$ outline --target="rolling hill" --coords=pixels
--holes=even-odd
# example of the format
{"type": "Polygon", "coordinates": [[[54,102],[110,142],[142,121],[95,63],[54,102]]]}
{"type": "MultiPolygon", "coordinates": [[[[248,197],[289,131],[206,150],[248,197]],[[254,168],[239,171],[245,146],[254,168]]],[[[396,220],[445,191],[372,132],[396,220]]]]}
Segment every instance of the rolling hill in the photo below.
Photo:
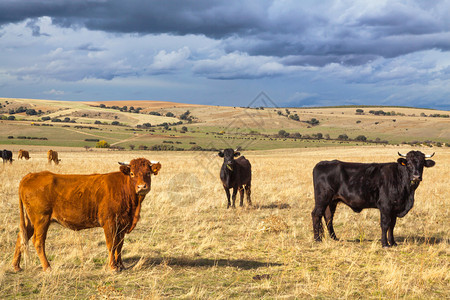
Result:
{"type": "Polygon", "coordinates": [[[199,105],[157,101],[111,101],[85,102],[0,98],[0,111],[1,121],[0,144],[18,148],[22,145],[52,147],[64,146],[73,147],[95,147],[96,141],[105,140],[111,145],[120,148],[175,150],[186,150],[217,149],[227,147],[238,147],[250,149],[266,149],[353,145],[361,145],[371,143],[395,144],[406,143],[440,146],[450,145],[450,120],[448,111],[399,107],[344,107],[298,108],[260,107],[255,108],[199,105]]]}

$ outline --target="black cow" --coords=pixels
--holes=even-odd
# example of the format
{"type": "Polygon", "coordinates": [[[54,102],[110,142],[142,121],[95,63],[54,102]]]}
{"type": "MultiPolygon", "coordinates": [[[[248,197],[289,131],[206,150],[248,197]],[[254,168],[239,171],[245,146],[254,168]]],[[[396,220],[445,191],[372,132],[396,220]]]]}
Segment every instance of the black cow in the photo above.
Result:
{"type": "Polygon", "coordinates": [[[3,163],[6,163],[8,161],[12,164],[13,159],[12,158],[12,152],[8,150],[4,149],[4,150],[0,152],[3,160],[3,163]]]}
{"type": "Polygon", "coordinates": [[[393,233],[397,217],[404,217],[413,206],[414,202],[414,194],[421,181],[424,167],[431,167],[435,165],[434,160],[425,160],[435,155],[425,155],[419,151],[410,151],[406,156],[398,153],[401,157],[397,162],[387,163],[356,163],[342,162],[337,160],[320,162],[314,167],[313,176],[315,199],[315,207],[312,213],[312,220],[315,240],[320,241],[323,234],[322,221],[324,215],[330,237],[337,240],[333,227],[333,217],[338,203],[343,202],[358,213],[366,208],[376,208],[380,210],[380,223],[382,231],[381,242],[383,247],[396,246],[393,233]],[[389,245],[386,237],[389,230],[389,245]]]}
{"type": "Polygon", "coordinates": [[[238,189],[240,193],[240,206],[243,206],[244,192],[244,185],[247,198],[248,204],[252,205],[250,196],[251,192],[251,165],[249,161],[243,156],[236,159],[233,158],[240,155],[240,153],[231,149],[226,149],[219,152],[219,156],[224,158],[224,162],[221,168],[220,173],[220,177],[227,196],[228,203],[226,208],[229,208],[231,204],[230,201],[230,193],[229,189],[233,188],[232,201],[232,207],[235,208],[235,202],[238,189]]]}

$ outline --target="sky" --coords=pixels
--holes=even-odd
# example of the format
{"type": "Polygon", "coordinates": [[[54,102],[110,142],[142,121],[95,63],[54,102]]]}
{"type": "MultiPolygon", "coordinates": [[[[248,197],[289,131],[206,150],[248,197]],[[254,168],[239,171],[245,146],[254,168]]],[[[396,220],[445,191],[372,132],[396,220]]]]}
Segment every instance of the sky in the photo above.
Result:
{"type": "Polygon", "coordinates": [[[338,105],[385,105],[421,107],[450,110],[450,0],[360,0],[279,0],[275,1],[255,0],[195,0],[190,1],[116,0],[0,0],[0,97],[87,101],[126,100],[153,100],[214,105],[243,106],[258,103],[258,96],[265,95],[271,104],[281,107],[333,106],[338,105]]]}

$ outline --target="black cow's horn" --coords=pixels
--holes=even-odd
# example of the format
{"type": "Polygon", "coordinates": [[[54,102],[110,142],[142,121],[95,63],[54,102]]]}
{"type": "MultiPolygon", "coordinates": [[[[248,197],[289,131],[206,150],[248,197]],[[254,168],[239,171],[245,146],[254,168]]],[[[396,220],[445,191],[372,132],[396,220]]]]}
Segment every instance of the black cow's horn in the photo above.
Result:
{"type": "Polygon", "coordinates": [[[426,158],[430,158],[434,156],[435,152],[433,154],[429,155],[425,155],[426,158]]]}
{"type": "Polygon", "coordinates": [[[402,154],[399,152],[398,151],[398,155],[402,157],[406,157],[407,156],[402,154]]]}
{"type": "Polygon", "coordinates": [[[121,165],[129,165],[129,163],[127,162],[117,162],[121,165]]]}

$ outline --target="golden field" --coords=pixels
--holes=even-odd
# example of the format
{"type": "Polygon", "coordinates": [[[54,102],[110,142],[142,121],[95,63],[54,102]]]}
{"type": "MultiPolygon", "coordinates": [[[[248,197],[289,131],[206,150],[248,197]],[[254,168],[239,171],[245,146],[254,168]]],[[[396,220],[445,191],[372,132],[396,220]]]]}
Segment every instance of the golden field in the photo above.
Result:
{"type": "Polygon", "coordinates": [[[338,205],[334,223],[339,242],[327,238],[321,243],[314,242],[310,214],[314,205],[312,179],[312,169],[318,161],[332,159],[363,162],[388,162],[397,160],[397,151],[406,152],[413,148],[388,146],[384,147],[353,147],[250,151],[242,152],[253,163],[252,200],[255,206],[226,210],[226,198],[219,177],[219,170],[222,160],[214,152],[152,152],[72,151],[59,148],[60,166],[48,165],[44,149],[34,148],[29,161],[17,161],[1,166],[0,178],[0,298],[91,299],[149,299],[172,298],[197,299],[259,298],[342,299],[445,299],[450,297],[449,284],[450,178],[450,148],[435,149],[419,148],[424,153],[435,151],[435,167],[424,170],[424,179],[416,192],[414,208],[403,218],[398,220],[395,230],[398,247],[383,250],[380,241],[379,211],[367,209],[358,215],[344,205],[338,205]],[[137,227],[125,239],[123,259],[128,269],[118,274],[105,270],[107,254],[102,228],[74,232],[55,224],[50,227],[46,245],[47,254],[53,269],[51,273],[43,273],[31,241],[29,259],[22,273],[13,273],[11,263],[19,225],[18,184],[26,173],[47,170],[59,173],[104,173],[119,170],[117,161],[128,161],[139,156],[162,162],[161,172],[152,178],[152,189],[145,199],[137,227]]]}

